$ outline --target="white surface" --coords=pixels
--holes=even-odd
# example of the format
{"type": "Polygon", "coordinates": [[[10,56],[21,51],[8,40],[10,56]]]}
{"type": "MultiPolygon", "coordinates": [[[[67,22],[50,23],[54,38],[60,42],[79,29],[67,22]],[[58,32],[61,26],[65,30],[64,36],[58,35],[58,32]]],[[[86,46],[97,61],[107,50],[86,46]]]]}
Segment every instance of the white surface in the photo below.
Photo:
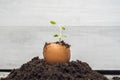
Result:
{"type": "Polygon", "coordinates": [[[4,78],[8,76],[9,72],[0,72],[0,78],[4,78]]]}
{"type": "Polygon", "coordinates": [[[70,26],[81,26],[79,25],[88,26],[97,26],[95,25],[104,26],[120,26],[120,0],[11,0],[0,0],[0,25],[5,26],[43,26],[49,26],[49,24],[46,24],[52,19],[57,21],[61,24],[64,24],[70,26]]]}
{"type": "MultiPolygon", "coordinates": [[[[75,27],[75,25],[73,29],[73,27],[66,27],[67,29],[65,33],[67,36],[68,37],[63,39],[70,44],[71,44],[71,60],[76,60],[78,59],[83,61],[88,62],[93,69],[120,69],[120,63],[119,65],[120,57],[119,59],[120,53],[119,55],[120,51],[120,27],[114,27],[116,26],[110,27],[101,27],[96,26],[92,27],[88,26],[75,27]]],[[[42,52],[44,51],[42,50],[45,42],[54,41],[58,40],[52,36],[53,34],[57,32],[56,29],[58,28],[43,26],[45,27],[2,27],[0,30],[0,68],[14,68],[19,67],[24,63],[25,63],[35,56],[40,56],[38,57],[43,58],[42,52]]]]}
{"type": "Polygon", "coordinates": [[[71,44],[71,60],[75,60],[77,59],[88,62],[93,69],[120,69],[120,63],[119,65],[120,57],[119,59],[120,53],[120,5],[120,0],[50,0],[11,0],[0,0],[0,68],[14,68],[18,67],[32,58],[36,56],[43,58],[42,53],[42,49],[46,41],[54,41],[58,40],[52,37],[53,34],[57,32],[57,28],[53,28],[49,23],[49,20],[55,20],[59,23],[57,24],[66,25],[67,27],[66,33],[68,37],[64,40],[69,43],[71,44]]]}

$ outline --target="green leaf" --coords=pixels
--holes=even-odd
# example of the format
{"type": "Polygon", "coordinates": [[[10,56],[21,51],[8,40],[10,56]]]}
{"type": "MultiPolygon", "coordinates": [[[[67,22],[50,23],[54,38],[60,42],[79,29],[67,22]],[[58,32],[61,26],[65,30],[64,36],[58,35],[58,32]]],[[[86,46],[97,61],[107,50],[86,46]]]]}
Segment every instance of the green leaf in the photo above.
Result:
{"type": "Polygon", "coordinates": [[[59,37],[59,35],[58,34],[54,34],[54,37],[59,37]]]}
{"type": "Polygon", "coordinates": [[[65,27],[63,26],[60,27],[62,28],[60,29],[65,30],[65,27]]]}
{"type": "Polygon", "coordinates": [[[55,21],[51,20],[50,23],[55,25],[57,23],[55,21]]]}

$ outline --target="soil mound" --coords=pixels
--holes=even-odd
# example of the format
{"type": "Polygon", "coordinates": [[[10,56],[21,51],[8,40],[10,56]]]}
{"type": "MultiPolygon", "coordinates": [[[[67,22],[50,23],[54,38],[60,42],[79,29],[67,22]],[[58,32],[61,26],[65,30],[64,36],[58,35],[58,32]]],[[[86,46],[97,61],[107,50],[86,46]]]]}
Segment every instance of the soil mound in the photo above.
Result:
{"type": "Polygon", "coordinates": [[[87,63],[79,61],[80,60],[74,61],[72,61],[68,63],[61,64],[57,64],[51,65],[46,63],[43,59],[39,59],[39,57],[36,57],[34,58],[30,61],[24,64],[18,69],[16,69],[12,70],[10,74],[5,78],[1,78],[1,80],[108,80],[108,79],[99,73],[96,72],[91,69],[87,63]]]}
{"type": "Polygon", "coordinates": [[[120,80],[120,77],[113,77],[113,80],[120,80]]]}

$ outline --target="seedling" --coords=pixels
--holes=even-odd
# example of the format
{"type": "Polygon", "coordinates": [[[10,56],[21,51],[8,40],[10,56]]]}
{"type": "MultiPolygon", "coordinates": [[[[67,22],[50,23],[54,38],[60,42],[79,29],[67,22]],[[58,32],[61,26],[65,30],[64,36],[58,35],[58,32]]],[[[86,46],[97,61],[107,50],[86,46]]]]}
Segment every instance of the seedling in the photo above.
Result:
{"type": "Polygon", "coordinates": [[[54,33],[54,37],[57,37],[59,40],[60,43],[62,41],[62,37],[66,37],[66,35],[62,33],[64,32],[62,31],[65,31],[65,27],[63,26],[58,26],[56,22],[56,21],[51,20],[50,23],[53,25],[57,26],[59,29],[59,33],[55,34],[54,33]]]}

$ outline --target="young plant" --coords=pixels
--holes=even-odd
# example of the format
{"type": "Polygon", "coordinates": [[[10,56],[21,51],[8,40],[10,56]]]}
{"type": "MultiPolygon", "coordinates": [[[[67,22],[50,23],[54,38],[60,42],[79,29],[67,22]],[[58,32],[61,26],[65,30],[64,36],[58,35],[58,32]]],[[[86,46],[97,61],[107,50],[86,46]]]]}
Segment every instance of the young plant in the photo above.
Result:
{"type": "Polygon", "coordinates": [[[63,32],[64,30],[65,32],[65,27],[63,26],[58,26],[56,22],[56,21],[51,20],[50,22],[52,25],[56,25],[59,29],[59,33],[55,34],[54,33],[54,37],[57,37],[59,40],[60,43],[62,41],[62,37],[66,37],[65,33],[64,35],[63,32]]]}

